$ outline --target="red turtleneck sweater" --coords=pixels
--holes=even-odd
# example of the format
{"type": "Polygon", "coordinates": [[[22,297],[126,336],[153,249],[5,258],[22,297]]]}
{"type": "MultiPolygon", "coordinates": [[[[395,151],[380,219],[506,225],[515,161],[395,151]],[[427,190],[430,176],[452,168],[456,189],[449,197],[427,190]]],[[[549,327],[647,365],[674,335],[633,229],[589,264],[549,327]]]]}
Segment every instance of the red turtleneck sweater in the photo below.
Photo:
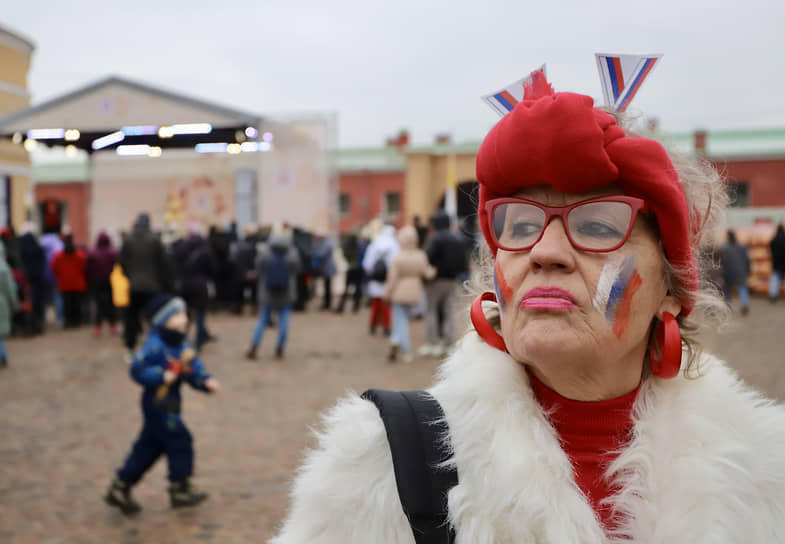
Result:
{"type": "Polygon", "coordinates": [[[587,498],[606,529],[610,529],[616,526],[611,516],[611,509],[599,503],[613,493],[614,488],[604,477],[604,473],[608,466],[618,455],[618,451],[628,439],[632,426],[631,409],[640,387],[618,398],[595,402],[586,402],[567,399],[546,386],[535,377],[533,373],[527,370],[535,397],[541,406],[550,414],[549,418],[561,441],[561,445],[572,464],[576,482],[587,498]]]}

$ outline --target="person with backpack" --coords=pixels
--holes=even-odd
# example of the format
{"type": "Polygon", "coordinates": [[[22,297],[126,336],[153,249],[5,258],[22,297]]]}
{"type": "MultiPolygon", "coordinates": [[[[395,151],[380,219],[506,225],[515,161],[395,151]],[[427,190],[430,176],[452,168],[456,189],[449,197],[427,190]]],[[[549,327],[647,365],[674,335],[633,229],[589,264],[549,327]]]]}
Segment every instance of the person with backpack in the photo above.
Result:
{"type": "Polygon", "coordinates": [[[477,152],[478,214],[485,242],[474,276],[477,295],[469,311],[471,326],[436,373],[436,383],[426,391],[387,392],[376,390],[346,396],[322,420],[325,425],[294,480],[291,509],[271,544],[457,544],[762,543],[785,541],[785,406],[771,402],[742,382],[733,368],[745,367],[743,360],[730,365],[705,352],[703,330],[716,330],[730,315],[723,301],[699,280],[706,273],[699,243],[724,217],[727,197],[721,176],[708,164],[669,153],[659,142],[625,130],[614,115],[594,106],[592,97],[567,92],[555,93],[538,70],[524,88],[524,98],[489,131],[477,152]]]}
{"type": "Polygon", "coordinates": [[[256,261],[256,266],[258,286],[259,316],[252,336],[251,345],[246,353],[246,359],[255,360],[258,348],[274,311],[278,313],[278,335],[275,351],[275,359],[282,359],[287,338],[292,307],[297,298],[297,278],[301,268],[300,258],[297,250],[291,242],[291,232],[272,233],[267,243],[260,246],[256,261]]]}
{"type": "Polygon", "coordinates": [[[381,325],[385,336],[390,336],[390,318],[391,310],[389,302],[385,298],[386,293],[385,286],[388,271],[396,254],[399,250],[395,227],[388,225],[384,225],[368,247],[362,261],[362,265],[368,279],[368,295],[371,300],[371,305],[369,323],[369,331],[371,335],[375,334],[377,326],[381,325]]]}

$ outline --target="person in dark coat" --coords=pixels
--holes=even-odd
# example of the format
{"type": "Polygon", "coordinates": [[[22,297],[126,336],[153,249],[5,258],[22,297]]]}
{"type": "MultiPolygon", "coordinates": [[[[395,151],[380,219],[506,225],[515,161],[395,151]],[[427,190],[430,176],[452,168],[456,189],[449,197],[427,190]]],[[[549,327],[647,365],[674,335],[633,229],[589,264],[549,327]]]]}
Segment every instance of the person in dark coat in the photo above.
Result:
{"type": "Polygon", "coordinates": [[[256,264],[258,283],[258,295],[260,311],[249,349],[246,354],[247,358],[252,360],[256,358],[257,349],[262,340],[263,334],[269,323],[273,311],[278,312],[278,336],[275,352],[275,358],[282,358],[287,337],[292,307],[297,298],[297,278],[301,268],[301,262],[297,250],[291,242],[289,233],[271,235],[270,240],[259,249],[256,264]]]}
{"type": "Polygon", "coordinates": [[[80,326],[83,321],[82,309],[84,295],[87,290],[85,271],[87,256],[84,250],[75,246],[72,235],[68,234],[65,237],[63,250],[55,255],[52,261],[51,268],[57,280],[57,287],[63,299],[64,327],[71,328],[80,326]]]}
{"type": "Polygon", "coordinates": [[[188,346],[185,337],[188,321],[185,302],[181,298],[168,295],[157,295],[148,303],[147,312],[151,325],[143,346],[135,356],[130,368],[131,378],[144,387],[141,402],[144,421],[143,427],[124,464],[118,471],[104,499],[108,504],[118,508],[126,515],[138,514],[142,507],[131,497],[131,489],[164,453],[168,457],[170,502],[173,508],[196,505],[207,498],[207,494],[194,491],[189,481],[193,473],[194,456],[192,436],[181,418],[181,402],[180,387],[184,381],[195,389],[210,393],[220,391],[220,385],[188,346]]]}
{"type": "Polygon", "coordinates": [[[95,305],[94,335],[97,337],[101,335],[103,322],[106,321],[110,327],[111,334],[116,334],[116,310],[113,303],[110,277],[117,258],[117,252],[112,245],[109,235],[102,231],[97,238],[95,248],[89,252],[87,257],[86,274],[89,289],[95,305]]]}
{"type": "Polygon", "coordinates": [[[343,238],[342,249],[343,253],[348,265],[346,273],[345,286],[338,305],[335,310],[336,313],[343,313],[346,302],[350,295],[350,289],[353,302],[353,312],[357,313],[360,307],[363,294],[362,287],[364,276],[364,271],[362,267],[362,260],[361,243],[356,234],[350,234],[343,238]]]}
{"type": "Polygon", "coordinates": [[[257,252],[256,247],[260,240],[258,227],[252,223],[244,225],[244,238],[233,242],[230,252],[230,260],[233,272],[234,304],[233,312],[237,314],[242,314],[245,303],[246,292],[250,292],[250,299],[254,307],[256,306],[257,292],[257,280],[255,264],[257,252]]]}
{"type": "Polygon", "coordinates": [[[455,339],[455,333],[453,321],[454,309],[460,290],[460,280],[468,271],[466,244],[461,236],[450,229],[450,217],[441,209],[431,219],[434,231],[427,243],[426,251],[430,264],[437,269],[436,279],[426,284],[426,344],[419,349],[421,355],[440,357],[451,346],[455,339]],[[439,316],[443,316],[443,324],[439,327],[439,316]]]}
{"type": "Polygon", "coordinates": [[[31,307],[31,312],[29,325],[31,334],[39,334],[43,332],[45,320],[45,313],[47,290],[48,285],[46,277],[47,263],[45,253],[32,232],[27,232],[18,237],[18,245],[21,264],[30,287],[31,307]]]}
{"type": "Polygon", "coordinates": [[[769,288],[769,296],[771,303],[775,302],[778,297],[781,285],[785,280],[785,228],[782,223],[778,224],[774,237],[770,243],[770,247],[772,263],[772,273],[769,288]]]}
{"type": "Polygon", "coordinates": [[[225,231],[221,226],[210,226],[208,237],[209,246],[212,253],[215,265],[214,279],[215,291],[215,304],[218,309],[225,309],[230,307],[232,296],[232,267],[229,257],[229,251],[231,243],[231,233],[225,231]]]}
{"type": "Polygon", "coordinates": [[[312,269],[315,276],[321,278],[323,286],[323,299],[320,310],[330,310],[332,302],[332,278],[336,275],[337,269],[333,256],[334,244],[326,234],[322,232],[315,235],[315,241],[311,255],[312,269]]]}
{"type": "Polygon", "coordinates": [[[195,347],[198,353],[208,338],[206,323],[206,315],[209,299],[208,284],[215,277],[216,267],[213,255],[207,240],[197,233],[192,232],[176,250],[175,258],[180,267],[180,277],[181,293],[194,319],[196,328],[195,347]]]}
{"type": "Polygon", "coordinates": [[[723,282],[724,296],[727,303],[730,304],[732,297],[732,290],[735,288],[738,292],[741,303],[742,314],[746,315],[749,311],[749,306],[750,302],[747,281],[750,271],[750,263],[747,248],[738,242],[734,231],[728,229],[726,242],[720,247],[719,254],[723,272],[723,282]]]}
{"type": "Polygon", "coordinates": [[[172,267],[163,245],[159,238],[151,231],[149,214],[140,213],[131,232],[125,239],[118,257],[118,261],[130,283],[129,306],[125,310],[124,339],[126,350],[126,358],[129,362],[142,328],[140,317],[145,307],[156,294],[171,291],[173,284],[172,267]]]}

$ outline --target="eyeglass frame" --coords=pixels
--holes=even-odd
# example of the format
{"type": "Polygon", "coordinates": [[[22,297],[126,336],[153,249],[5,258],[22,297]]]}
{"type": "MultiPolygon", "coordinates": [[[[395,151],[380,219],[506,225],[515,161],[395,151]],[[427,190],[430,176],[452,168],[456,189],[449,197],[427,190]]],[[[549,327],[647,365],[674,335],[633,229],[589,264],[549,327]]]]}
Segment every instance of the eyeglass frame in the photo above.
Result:
{"type": "Polygon", "coordinates": [[[496,198],[486,202],[485,207],[490,235],[497,248],[502,250],[514,252],[531,250],[541,239],[551,220],[555,217],[561,218],[565,233],[572,246],[578,250],[597,253],[605,253],[617,250],[625,244],[633,229],[639,211],[647,212],[648,208],[645,201],[639,198],[625,195],[608,195],[584,200],[565,206],[547,206],[533,200],[511,197],[496,198]],[[574,241],[571,235],[567,215],[576,207],[595,202],[623,202],[631,207],[631,215],[627,231],[620,243],[608,249],[597,249],[584,247],[574,241]],[[529,246],[522,248],[512,249],[501,244],[497,237],[493,223],[493,211],[497,206],[510,203],[523,203],[532,205],[544,211],[546,215],[542,228],[536,240],[529,246]]]}

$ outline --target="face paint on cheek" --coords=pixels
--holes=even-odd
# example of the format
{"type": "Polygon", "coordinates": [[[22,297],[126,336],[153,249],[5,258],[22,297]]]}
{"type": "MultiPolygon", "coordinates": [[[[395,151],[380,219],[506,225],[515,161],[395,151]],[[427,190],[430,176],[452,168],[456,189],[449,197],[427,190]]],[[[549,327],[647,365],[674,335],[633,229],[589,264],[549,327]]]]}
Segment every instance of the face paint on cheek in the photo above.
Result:
{"type": "Polygon", "coordinates": [[[494,272],[494,284],[497,300],[502,311],[504,311],[508,300],[511,299],[513,295],[513,291],[507,283],[499,264],[498,259],[495,263],[494,272]]]}
{"type": "Polygon", "coordinates": [[[642,280],[635,268],[635,260],[633,256],[629,256],[621,260],[607,263],[603,268],[593,302],[594,307],[599,311],[604,311],[606,320],[611,324],[615,336],[620,339],[626,329],[629,322],[633,297],[642,284],[642,280]]]}
{"type": "Polygon", "coordinates": [[[637,271],[634,272],[625,289],[621,300],[618,305],[615,321],[613,325],[613,331],[618,340],[624,333],[630,320],[632,301],[635,294],[642,284],[642,280],[637,271]]]}
{"type": "Polygon", "coordinates": [[[610,289],[605,310],[605,317],[608,322],[614,322],[617,307],[631,278],[635,272],[635,260],[633,256],[628,256],[621,262],[616,276],[610,289]]]}

